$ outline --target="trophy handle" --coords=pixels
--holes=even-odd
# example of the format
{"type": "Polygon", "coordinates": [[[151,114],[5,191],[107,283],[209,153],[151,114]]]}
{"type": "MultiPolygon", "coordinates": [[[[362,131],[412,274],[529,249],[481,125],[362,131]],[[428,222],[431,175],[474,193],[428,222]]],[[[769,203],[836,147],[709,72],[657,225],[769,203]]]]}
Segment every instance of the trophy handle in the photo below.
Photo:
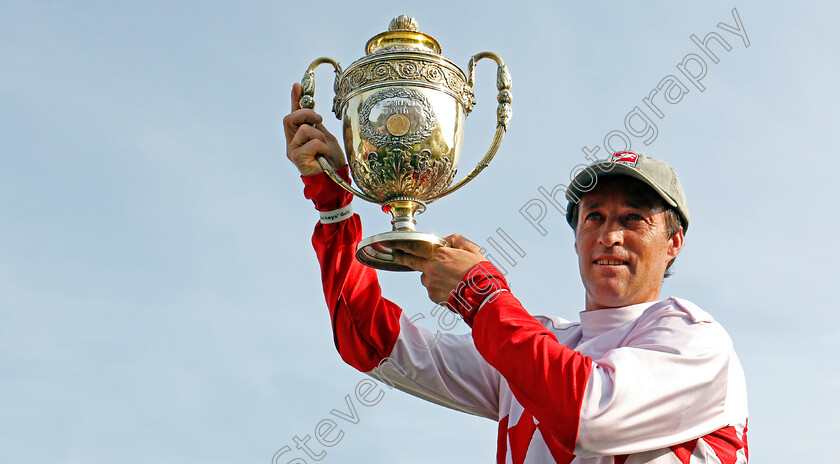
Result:
{"type": "MultiPolygon", "coordinates": [[[[301,81],[302,91],[300,102],[301,108],[314,109],[315,105],[314,95],[315,87],[314,73],[316,68],[321,64],[327,63],[333,65],[335,73],[333,106],[332,111],[339,120],[341,119],[340,112],[340,102],[337,97],[341,74],[341,65],[335,60],[328,57],[319,57],[310,64],[301,81]]],[[[336,173],[333,167],[325,157],[319,156],[317,160],[324,173],[326,173],[331,180],[350,193],[372,203],[378,203],[375,199],[354,188],[336,173]]]]}
{"type": "Polygon", "coordinates": [[[511,87],[511,77],[502,59],[496,53],[484,51],[475,55],[469,61],[469,70],[468,87],[474,87],[474,70],[477,62],[484,58],[494,59],[498,66],[497,77],[498,100],[499,104],[497,108],[497,125],[495,135],[491,145],[487,153],[466,177],[439,194],[426,200],[427,203],[449,194],[464,186],[479,174],[483,169],[487,167],[495,155],[501,143],[512,115],[511,104],[512,100],[511,87]]]}

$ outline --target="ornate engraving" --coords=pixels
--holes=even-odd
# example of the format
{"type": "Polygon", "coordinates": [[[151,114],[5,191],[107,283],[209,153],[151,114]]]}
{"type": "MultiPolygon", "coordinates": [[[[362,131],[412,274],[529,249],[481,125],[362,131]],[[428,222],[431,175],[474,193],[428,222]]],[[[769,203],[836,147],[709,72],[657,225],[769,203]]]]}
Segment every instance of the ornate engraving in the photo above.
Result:
{"type": "Polygon", "coordinates": [[[448,157],[435,158],[429,149],[423,149],[418,153],[393,147],[383,153],[371,152],[362,160],[355,160],[351,166],[356,182],[362,190],[383,203],[398,197],[421,199],[436,195],[451,183],[457,171],[448,157]]]}
{"type": "Polygon", "coordinates": [[[397,87],[380,90],[369,98],[362,106],[359,113],[361,136],[378,148],[393,147],[408,149],[429,137],[437,125],[437,120],[434,114],[430,103],[423,94],[413,89],[397,87]],[[392,126],[401,126],[396,121],[392,122],[393,116],[401,116],[405,122],[405,131],[401,133],[392,131],[392,126]]]}
{"type": "Polygon", "coordinates": [[[370,53],[370,55],[374,55],[386,53],[403,52],[427,52],[429,51],[419,46],[411,45],[391,45],[387,48],[384,48],[376,50],[370,53]]]}
{"type": "Polygon", "coordinates": [[[474,93],[461,72],[444,61],[438,60],[427,60],[422,57],[408,58],[404,56],[388,57],[386,52],[376,58],[378,59],[356,66],[352,65],[342,77],[336,98],[343,101],[353,92],[365,86],[376,83],[411,80],[429,83],[447,89],[452,92],[464,107],[467,114],[471,111],[475,101],[474,93]]]}

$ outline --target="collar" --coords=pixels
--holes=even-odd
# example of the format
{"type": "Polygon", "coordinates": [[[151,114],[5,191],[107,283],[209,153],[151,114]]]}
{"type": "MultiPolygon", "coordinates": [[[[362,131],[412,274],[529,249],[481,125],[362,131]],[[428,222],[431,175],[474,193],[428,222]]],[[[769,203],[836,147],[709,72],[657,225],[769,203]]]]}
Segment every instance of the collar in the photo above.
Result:
{"type": "Polygon", "coordinates": [[[597,310],[580,312],[580,316],[582,332],[582,342],[589,340],[606,332],[638,318],[647,309],[658,302],[646,302],[639,304],[616,308],[605,308],[597,310]]]}

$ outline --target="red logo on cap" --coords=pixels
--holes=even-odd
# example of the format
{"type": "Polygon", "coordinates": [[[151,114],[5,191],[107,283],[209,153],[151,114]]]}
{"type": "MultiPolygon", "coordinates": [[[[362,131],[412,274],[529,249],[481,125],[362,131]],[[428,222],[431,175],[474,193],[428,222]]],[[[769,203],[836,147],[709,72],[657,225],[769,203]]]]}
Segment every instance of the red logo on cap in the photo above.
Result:
{"type": "Polygon", "coordinates": [[[631,167],[635,167],[638,159],[638,155],[633,152],[627,151],[614,154],[612,161],[615,163],[621,163],[627,165],[631,167]]]}

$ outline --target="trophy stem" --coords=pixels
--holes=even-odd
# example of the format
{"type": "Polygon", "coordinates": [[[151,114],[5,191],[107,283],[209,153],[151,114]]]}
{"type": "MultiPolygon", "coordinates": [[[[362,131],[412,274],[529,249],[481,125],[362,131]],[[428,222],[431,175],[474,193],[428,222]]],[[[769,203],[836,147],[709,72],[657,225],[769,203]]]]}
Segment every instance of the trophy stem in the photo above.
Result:
{"type": "Polygon", "coordinates": [[[393,218],[391,222],[393,231],[405,232],[412,231],[416,231],[416,222],[415,215],[419,214],[425,211],[426,207],[425,203],[419,200],[410,198],[401,197],[389,201],[383,204],[382,210],[391,214],[393,218]]]}
{"type": "Polygon", "coordinates": [[[357,245],[356,256],[359,261],[368,266],[378,269],[396,271],[413,271],[409,267],[395,263],[393,253],[395,245],[399,245],[402,249],[409,250],[413,254],[426,258],[430,258],[436,249],[447,245],[446,241],[432,234],[417,232],[415,216],[425,211],[426,206],[424,202],[413,198],[405,197],[400,197],[385,202],[382,207],[383,211],[390,213],[393,217],[392,222],[393,230],[366,238],[357,245]]]}

